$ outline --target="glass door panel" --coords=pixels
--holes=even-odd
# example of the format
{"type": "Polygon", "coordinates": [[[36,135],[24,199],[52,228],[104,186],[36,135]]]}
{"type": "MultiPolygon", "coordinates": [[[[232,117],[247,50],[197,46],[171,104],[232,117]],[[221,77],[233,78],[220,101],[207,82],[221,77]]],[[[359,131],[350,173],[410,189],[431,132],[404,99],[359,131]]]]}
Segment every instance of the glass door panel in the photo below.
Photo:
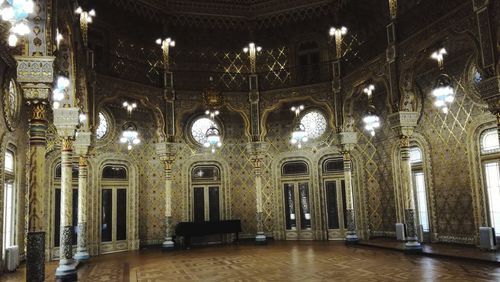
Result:
{"type": "Polygon", "coordinates": [[[339,223],[339,219],[337,199],[337,190],[336,181],[327,181],[329,182],[325,182],[326,192],[327,220],[328,218],[328,229],[338,229],[340,228],[339,223]]]}
{"type": "Polygon", "coordinates": [[[101,226],[101,242],[112,242],[112,226],[113,222],[112,209],[112,189],[102,189],[102,214],[101,221],[102,219],[101,226]]]}
{"type": "Polygon", "coordinates": [[[284,186],[285,207],[286,225],[286,229],[289,230],[296,230],[297,222],[295,210],[295,201],[294,184],[285,183],[284,186]]]}
{"type": "Polygon", "coordinates": [[[204,191],[204,187],[194,187],[193,195],[194,217],[194,221],[197,222],[201,222],[205,221],[205,208],[204,191]]]}
{"type": "Polygon", "coordinates": [[[210,221],[219,221],[220,219],[220,213],[219,192],[219,187],[215,186],[211,186],[208,191],[209,195],[209,215],[210,221]]]}
{"type": "Polygon", "coordinates": [[[301,216],[301,229],[310,229],[311,227],[311,216],[310,212],[309,195],[309,190],[308,183],[299,183],[300,206],[301,216]]]}
{"type": "Polygon", "coordinates": [[[117,189],[116,221],[117,222],[116,231],[116,240],[126,240],[127,238],[126,232],[127,230],[127,198],[126,200],[127,195],[126,194],[127,190],[125,189],[117,189]]]}

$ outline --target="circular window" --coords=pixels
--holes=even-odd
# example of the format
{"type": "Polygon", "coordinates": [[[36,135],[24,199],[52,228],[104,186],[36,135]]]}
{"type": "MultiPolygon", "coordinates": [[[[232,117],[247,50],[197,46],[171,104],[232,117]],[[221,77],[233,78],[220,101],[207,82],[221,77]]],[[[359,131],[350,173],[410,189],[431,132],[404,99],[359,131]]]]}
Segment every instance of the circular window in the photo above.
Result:
{"type": "Polygon", "coordinates": [[[306,133],[310,139],[314,139],[319,137],[323,135],[325,133],[327,126],[327,121],[325,117],[321,112],[317,111],[311,111],[306,114],[301,118],[300,122],[304,125],[306,133]]]}
{"type": "Polygon", "coordinates": [[[11,79],[6,90],[6,95],[4,95],[4,114],[6,121],[7,125],[10,130],[14,130],[16,125],[19,114],[20,103],[21,99],[16,82],[12,79],[11,79]]]}
{"type": "Polygon", "coordinates": [[[205,117],[200,117],[193,122],[191,128],[191,133],[192,137],[195,141],[201,145],[203,145],[207,142],[207,138],[206,134],[210,127],[215,127],[215,128],[220,130],[220,126],[216,122],[209,118],[205,117]]]}
{"type": "Polygon", "coordinates": [[[101,140],[108,134],[109,130],[109,126],[110,124],[108,116],[103,113],[104,112],[99,112],[98,117],[98,126],[96,130],[96,136],[98,140],[101,140]]]}

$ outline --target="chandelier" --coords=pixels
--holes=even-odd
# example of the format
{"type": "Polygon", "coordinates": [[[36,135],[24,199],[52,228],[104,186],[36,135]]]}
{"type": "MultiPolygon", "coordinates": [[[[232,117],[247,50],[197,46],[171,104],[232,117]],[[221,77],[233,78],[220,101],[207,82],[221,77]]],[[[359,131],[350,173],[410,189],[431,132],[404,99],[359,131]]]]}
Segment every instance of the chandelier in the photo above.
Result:
{"type": "Polygon", "coordinates": [[[213,122],[205,133],[206,141],[203,147],[210,148],[212,153],[215,153],[216,149],[216,148],[220,148],[222,146],[222,142],[220,132],[215,126],[214,118],[221,113],[217,110],[213,111],[207,110],[204,114],[208,115],[213,122]]]}
{"type": "Polygon", "coordinates": [[[18,36],[22,36],[27,35],[30,31],[27,22],[27,18],[29,14],[33,12],[34,6],[34,2],[31,0],[0,0],[0,14],[3,21],[11,22],[11,27],[9,33],[8,42],[9,46],[13,47],[17,45],[18,40],[18,36]]]}
{"type": "Polygon", "coordinates": [[[127,149],[130,151],[133,147],[135,145],[139,144],[141,141],[138,136],[137,128],[136,127],[133,123],[129,122],[124,124],[123,129],[122,135],[120,139],[120,143],[127,144],[127,149]]]}
{"type": "Polygon", "coordinates": [[[65,90],[69,87],[70,83],[70,81],[67,77],[61,76],[57,78],[56,86],[52,92],[53,104],[53,108],[57,110],[60,106],[61,101],[64,100],[65,96],[65,90]]]}
{"type": "Polygon", "coordinates": [[[124,101],[122,105],[124,109],[125,108],[126,109],[129,116],[131,115],[133,110],[137,108],[137,105],[134,101],[133,103],[126,101],[124,101]]]}
{"type": "Polygon", "coordinates": [[[380,119],[375,113],[375,107],[372,102],[372,93],[375,89],[374,85],[370,83],[370,85],[364,88],[363,91],[366,95],[367,93],[369,103],[367,115],[363,118],[363,121],[365,125],[365,129],[369,132],[371,136],[375,136],[375,130],[380,127],[380,119]]]}
{"type": "Polygon", "coordinates": [[[302,148],[302,144],[308,141],[308,136],[304,125],[302,124],[298,118],[300,113],[304,108],[304,107],[305,106],[301,105],[296,107],[296,106],[291,107],[291,111],[295,113],[296,117],[294,118],[296,119],[294,127],[291,136],[290,143],[293,145],[297,145],[298,149],[302,148]]]}
{"type": "Polygon", "coordinates": [[[455,92],[452,86],[451,79],[447,74],[441,74],[438,78],[435,85],[434,89],[432,90],[432,94],[435,98],[434,104],[437,108],[441,109],[444,114],[447,114],[449,110],[449,105],[454,101],[455,97],[455,92]]]}

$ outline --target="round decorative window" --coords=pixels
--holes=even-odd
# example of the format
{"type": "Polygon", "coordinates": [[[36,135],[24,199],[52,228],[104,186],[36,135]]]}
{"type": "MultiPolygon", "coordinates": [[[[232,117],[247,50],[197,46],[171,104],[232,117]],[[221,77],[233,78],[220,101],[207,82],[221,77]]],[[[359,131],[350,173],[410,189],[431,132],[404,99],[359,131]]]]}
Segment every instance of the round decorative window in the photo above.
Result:
{"type": "Polygon", "coordinates": [[[109,126],[110,124],[109,117],[102,112],[99,112],[98,117],[98,126],[96,130],[96,137],[98,140],[102,140],[109,132],[109,126]]]}
{"type": "Polygon", "coordinates": [[[325,117],[321,112],[317,111],[312,111],[307,113],[301,118],[300,123],[302,123],[308,136],[310,139],[314,139],[322,136],[325,132],[327,128],[327,121],[325,117]]]}
{"type": "Polygon", "coordinates": [[[16,83],[12,78],[8,84],[5,90],[4,101],[4,114],[6,122],[8,127],[11,131],[15,129],[16,124],[19,117],[20,102],[21,102],[20,92],[16,83]]]}
{"type": "Polygon", "coordinates": [[[219,130],[220,130],[220,128],[218,124],[211,119],[206,117],[200,117],[195,120],[192,124],[191,129],[191,135],[194,140],[201,145],[203,145],[207,142],[207,138],[206,134],[209,128],[213,126],[214,127],[219,130]]]}

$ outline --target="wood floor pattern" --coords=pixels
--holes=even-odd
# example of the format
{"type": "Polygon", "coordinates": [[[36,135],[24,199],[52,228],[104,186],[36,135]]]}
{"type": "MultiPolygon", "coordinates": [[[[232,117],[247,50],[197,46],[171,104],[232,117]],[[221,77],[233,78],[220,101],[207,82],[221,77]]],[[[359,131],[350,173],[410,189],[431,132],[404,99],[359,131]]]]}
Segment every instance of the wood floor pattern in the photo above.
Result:
{"type": "MultiPolygon", "coordinates": [[[[81,266],[78,271],[79,281],[130,281],[134,282],[177,281],[318,281],[461,281],[500,281],[500,268],[488,264],[474,263],[457,260],[440,259],[421,256],[410,256],[397,252],[380,249],[361,247],[346,247],[342,243],[324,242],[276,242],[265,246],[256,246],[251,244],[215,246],[163,253],[158,249],[152,249],[93,257],[91,261],[81,266]]],[[[0,277],[0,281],[24,281],[25,268],[21,268],[17,272],[0,277]]],[[[54,272],[58,262],[47,263],[47,281],[54,281],[54,272]]]]}

